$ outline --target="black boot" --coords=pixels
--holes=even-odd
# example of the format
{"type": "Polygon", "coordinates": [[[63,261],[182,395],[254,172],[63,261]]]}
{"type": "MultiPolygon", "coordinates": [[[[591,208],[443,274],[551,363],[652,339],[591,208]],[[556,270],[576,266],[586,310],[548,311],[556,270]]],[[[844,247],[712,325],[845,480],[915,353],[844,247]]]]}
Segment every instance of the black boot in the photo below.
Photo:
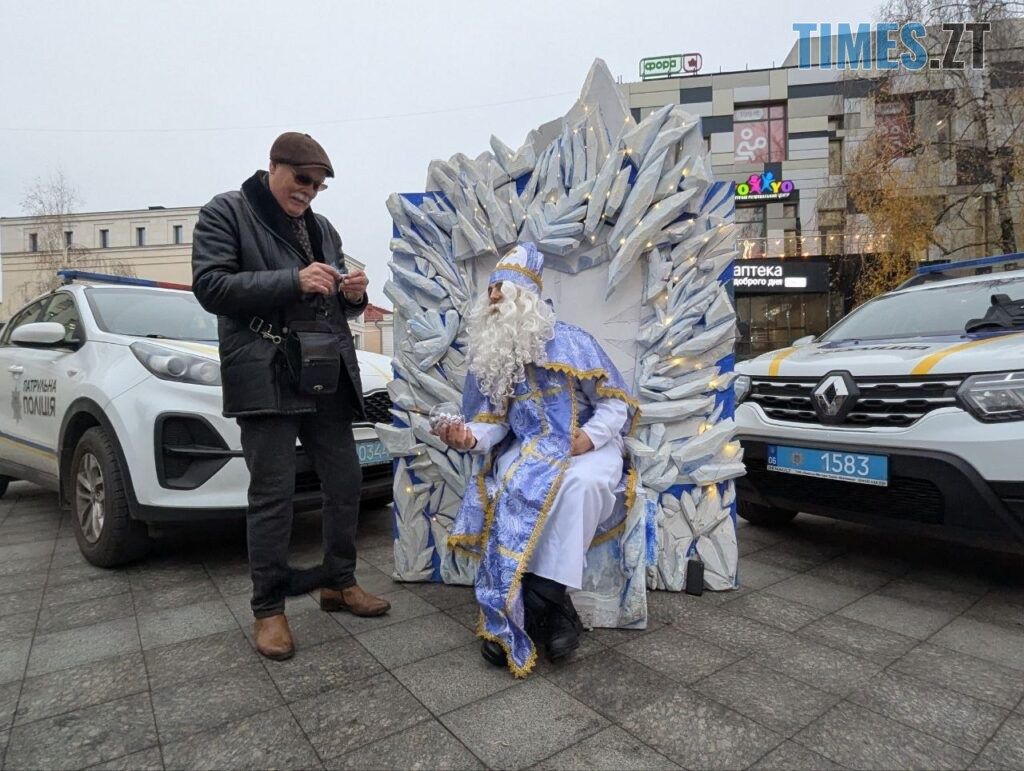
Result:
{"type": "Polygon", "coordinates": [[[489,663],[497,667],[505,667],[507,663],[506,656],[503,648],[498,643],[491,640],[483,640],[481,647],[481,653],[484,659],[489,663]]]}
{"type": "Polygon", "coordinates": [[[552,609],[548,617],[548,626],[549,632],[547,646],[547,656],[550,662],[566,657],[580,646],[580,636],[583,630],[583,625],[567,591],[563,597],[562,603],[552,609]]]}
{"type": "Polygon", "coordinates": [[[547,640],[547,619],[549,611],[549,603],[535,590],[535,584],[537,577],[532,574],[524,574],[522,584],[522,591],[524,607],[525,625],[525,631],[538,648],[545,647],[547,640]]]}

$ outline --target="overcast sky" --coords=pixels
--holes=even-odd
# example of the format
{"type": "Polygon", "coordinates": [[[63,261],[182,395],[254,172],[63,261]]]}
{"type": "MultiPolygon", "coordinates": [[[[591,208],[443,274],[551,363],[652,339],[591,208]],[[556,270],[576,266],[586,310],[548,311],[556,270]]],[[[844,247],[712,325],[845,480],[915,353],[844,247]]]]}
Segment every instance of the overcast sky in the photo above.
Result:
{"type": "Polygon", "coordinates": [[[219,192],[235,188],[257,168],[266,168],[269,145],[281,130],[307,131],[326,147],[338,176],[313,205],[339,228],[347,251],[368,264],[372,300],[389,305],[380,291],[387,276],[390,222],[384,203],[388,193],[422,190],[429,160],[463,152],[472,157],[487,149],[492,132],[515,149],[532,127],[563,114],[571,106],[595,57],[604,58],[614,75],[634,81],[643,56],[696,51],[703,53],[704,72],[769,67],[782,61],[797,38],[793,22],[872,21],[878,0],[766,2],[751,0],[630,0],[494,2],[466,0],[372,2],[162,1],[0,0],[0,160],[0,216],[17,216],[26,187],[59,166],[80,191],[83,211],[202,205],[219,192]]]}

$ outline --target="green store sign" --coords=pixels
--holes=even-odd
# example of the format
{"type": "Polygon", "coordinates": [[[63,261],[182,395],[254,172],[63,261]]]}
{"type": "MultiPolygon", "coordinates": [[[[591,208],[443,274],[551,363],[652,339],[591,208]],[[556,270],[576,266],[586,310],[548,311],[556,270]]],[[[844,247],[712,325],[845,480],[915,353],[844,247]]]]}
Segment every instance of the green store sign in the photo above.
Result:
{"type": "Polygon", "coordinates": [[[670,77],[682,73],[684,54],[643,58],[640,62],[640,76],[642,80],[670,77]]]}

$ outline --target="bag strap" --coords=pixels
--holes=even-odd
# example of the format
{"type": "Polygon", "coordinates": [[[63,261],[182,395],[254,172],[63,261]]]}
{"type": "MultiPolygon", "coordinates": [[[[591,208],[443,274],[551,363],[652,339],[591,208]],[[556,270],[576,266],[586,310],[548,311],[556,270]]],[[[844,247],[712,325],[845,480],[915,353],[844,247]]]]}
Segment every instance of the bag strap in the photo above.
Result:
{"type": "Polygon", "coordinates": [[[280,347],[283,340],[282,336],[274,333],[274,328],[270,323],[259,317],[252,316],[249,326],[250,330],[269,341],[276,346],[280,347]]]}

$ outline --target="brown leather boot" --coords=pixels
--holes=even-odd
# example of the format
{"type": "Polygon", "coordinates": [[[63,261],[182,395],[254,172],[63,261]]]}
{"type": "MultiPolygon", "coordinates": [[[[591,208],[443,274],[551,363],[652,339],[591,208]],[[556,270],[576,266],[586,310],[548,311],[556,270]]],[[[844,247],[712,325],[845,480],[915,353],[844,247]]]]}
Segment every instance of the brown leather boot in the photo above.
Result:
{"type": "Polygon", "coordinates": [[[357,616],[368,617],[380,616],[387,613],[391,606],[388,601],[370,594],[357,585],[354,585],[341,590],[322,588],[320,592],[320,608],[326,612],[347,611],[357,616]]]}
{"type": "Polygon", "coordinates": [[[283,613],[263,618],[254,619],[254,629],[257,651],[262,655],[273,660],[281,661],[291,658],[295,651],[293,639],[286,617],[283,613]]]}

